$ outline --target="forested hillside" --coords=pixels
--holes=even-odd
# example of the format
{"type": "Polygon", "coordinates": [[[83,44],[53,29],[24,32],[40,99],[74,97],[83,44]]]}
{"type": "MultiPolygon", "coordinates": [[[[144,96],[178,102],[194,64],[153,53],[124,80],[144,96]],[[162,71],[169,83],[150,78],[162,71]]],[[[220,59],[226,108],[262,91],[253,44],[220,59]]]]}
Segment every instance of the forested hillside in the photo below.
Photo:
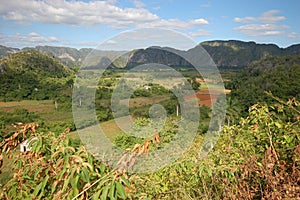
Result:
{"type": "Polygon", "coordinates": [[[286,100],[293,97],[298,99],[300,96],[300,55],[295,55],[291,56],[277,56],[264,59],[253,63],[246,69],[241,72],[233,81],[229,83],[229,87],[232,91],[230,96],[237,101],[238,105],[245,114],[249,107],[255,103],[262,102],[273,103],[274,99],[270,98],[265,92],[271,92],[274,96],[279,97],[284,100],[286,100]]]}
{"type": "Polygon", "coordinates": [[[55,98],[69,89],[71,89],[72,83],[73,85],[74,72],[65,66],[57,59],[48,56],[35,50],[27,50],[7,55],[0,59],[0,99],[3,101],[9,101],[19,99],[19,100],[26,99],[35,99],[39,100],[55,98]]]}

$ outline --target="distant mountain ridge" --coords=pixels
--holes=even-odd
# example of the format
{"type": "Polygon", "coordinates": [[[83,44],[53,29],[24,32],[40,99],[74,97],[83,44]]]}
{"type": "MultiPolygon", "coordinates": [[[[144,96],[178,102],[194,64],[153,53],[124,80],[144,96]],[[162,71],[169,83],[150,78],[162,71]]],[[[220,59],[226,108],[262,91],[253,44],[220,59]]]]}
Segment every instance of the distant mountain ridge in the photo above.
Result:
{"type": "Polygon", "coordinates": [[[281,55],[283,51],[277,45],[271,44],[257,44],[253,42],[244,42],[231,40],[229,41],[218,41],[204,42],[200,45],[207,50],[206,51],[210,54],[212,58],[215,62],[217,66],[232,66],[230,67],[239,66],[248,66],[252,61],[259,60],[268,56],[281,55]]]}
{"type": "MultiPolygon", "coordinates": [[[[281,48],[274,44],[258,44],[254,42],[246,42],[234,40],[224,41],[218,40],[213,41],[209,41],[203,42],[195,47],[185,52],[187,54],[198,52],[200,52],[203,47],[211,57],[215,63],[219,67],[244,67],[249,66],[252,62],[269,57],[277,56],[290,55],[300,54],[300,44],[293,45],[289,47],[285,48],[281,48]]],[[[191,65],[182,58],[178,56],[171,55],[167,52],[162,49],[151,48],[144,49],[140,49],[133,52],[128,62],[127,66],[130,67],[137,65],[144,64],[150,61],[154,63],[159,63],[164,64],[175,67],[177,66],[186,67],[191,65]]]]}
{"type": "Polygon", "coordinates": [[[0,45],[0,58],[7,55],[11,53],[14,53],[20,51],[20,49],[16,48],[7,47],[2,45],[0,45]]]}
{"type": "MultiPolygon", "coordinates": [[[[216,40],[212,41],[206,41],[185,52],[188,54],[194,51],[195,49],[203,47],[211,57],[218,67],[245,67],[254,61],[274,56],[291,55],[300,54],[300,44],[292,45],[286,48],[281,48],[274,44],[260,44],[253,42],[247,42],[235,40],[230,40],[226,41],[222,40],[216,40]]],[[[162,48],[152,48],[150,47],[145,49],[137,49],[133,50],[123,58],[118,60],[113,66],[119,68],[130,67],[151,62],[164,64],[170,66],[188,67],[190,65],[184,59],[169,52],[162,48]]],[[[64,63],[69,66],[81,63],[93,49],[91,48],[84,48],[77,50],[76,48],[47,46],[37,46],[33,48],[25,48],[21,49],[6,47],[0,45],[0,58],[8,54],[28,49],[34,49],[52,56],[59,58],[64,63]]],[[[127,52],[109,51],[100,51],[99,55],[105,55],[104,63],[98,65],[101,66],[105,65],[108,61],[113,59],[117,55],[125,54],[127,52]]]]}

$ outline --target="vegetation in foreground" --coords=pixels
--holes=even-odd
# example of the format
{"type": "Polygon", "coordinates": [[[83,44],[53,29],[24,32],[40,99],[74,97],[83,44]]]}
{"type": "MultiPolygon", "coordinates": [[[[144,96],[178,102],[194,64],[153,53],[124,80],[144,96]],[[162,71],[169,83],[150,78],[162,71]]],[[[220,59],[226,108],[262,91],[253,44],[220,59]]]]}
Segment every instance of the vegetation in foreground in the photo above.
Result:
{"type": "MultiPolygon", "coordinates": [[[[238,76],[236,81],[230,82],[227,86],[232,90],[227,111],[227,126],[223,127],[218,142],[208,156],[203,158],[199,155],[205,135],[205,124],[200,128],[192,146],[182,157],[171,165],[152,173],[139,174],[133,175],[118,169],[112,169],[103,162],[94,158],[73,134],[69,133],[69,129],[62,131],[67,127],[75,129],[73,121],[54,122],[53,126],[40,116],[47,116],[47,112],[34,113],[23,109],[7,112],[1,112],[0,128],[9,134],[2,134],[0,146],[1,155],[0,163],[4,172],[8,171],[7,166],[12,166],[14,174],[1,178],[0,198],[7,199],[159,199],[289,199],[300,199],[300,128],[299,124],[300,102],[296,100],[299,96],[299,72],[299,56],[288,57],[268,58],[258,62],[245,71],[247,76],[238,76]],[[32,144],[32,151],[21,153],[16,148],[25,138],[38,138],[32,144]],[[16,120],[21,120],[25,123],[20,130],[11,129],[16,120]],[[264,91],[270,91],[281,98],[276,98],[269,92],[264,91]],[[29,122],[39,122],[39,127],[34,123],[29,122]]],[[[170,122],[169,125],[152,139],[139,139],[125,135],[120,135],[115,138],[115,144],[132,152],[138,160],[139,155],[144,154],[156,148],[161,148],[172,139],[172,135],[176,134],[176,126],[170,122]]],[[[106,121],[112,118],[108,109],[112,87],[116,81],[115,77],[99,83],[99,89],[96,93],[96,113],[99,121],[106,121]]],[[[61,90],[46,98],[55,100],[56,95],[63,93],[65,105],[53,110],[57,116],[70,111],[69,82],[64,82],[72,73],[63,78],[61,90]]],[[[35,99],[34,93],[39,91],[32,88],[23,96],[24,86],[16,84],[17,96],[9,96],[7,100],[26,99],[35,99]]],[[[131,110],[135,117],[147,117],[148,106],[142,105],[131,110]]],[[[160,102],[170,108],[168,114],[174,115],[177,100],[172,99],[160,102]]],[[[144,96],[156,97],[156,94],[146,90],[138,90],[135,94],[135,101],[144,96]]],[[[203,107],[201,113],[206,113],[209,120],[209,109],[203,107]]],[[[56,83],[60,80],[55,77],[48,77],[56,83]]],[[[166,89],[162,95],[170,95],[166,89]]],[[[135,123],[142,123],[138,119],[135,123]]]]}
{"type": "Polygon", "coordinates": [[[96,159],[82,146],[73,142],[67,137],[68,131],[63,132],[59,137],[52,133],[40,133],[34,123],[26,126],[9,139],[1,142],[1,155],[7,156],[14,152],[12,159],[14,163],[15,172],[13,178],[3,185],[0,196],[5,199],[70,199],[74,198],[85,199],[207,199],[298,199],[300,192],[300,128],[299,124],[300,102],[292,99],[287,102],[279,102],[273,105],[256,104],[250,108],[249,117],[241,118],[237,124],[229,127],[225,126],[216,145],[208,157],[203,158],[199,157],[199,148],[203,140],[203,135],[199,134],[195,139],[194,143],[185,155],[170,166],[163,168],[156,172],[132,175],[119,172],[110,168],[96,159]],[[32,152],[18,153],[13,148],[26,137],[37,137],[37,141],[33,145],[32,152]]]}

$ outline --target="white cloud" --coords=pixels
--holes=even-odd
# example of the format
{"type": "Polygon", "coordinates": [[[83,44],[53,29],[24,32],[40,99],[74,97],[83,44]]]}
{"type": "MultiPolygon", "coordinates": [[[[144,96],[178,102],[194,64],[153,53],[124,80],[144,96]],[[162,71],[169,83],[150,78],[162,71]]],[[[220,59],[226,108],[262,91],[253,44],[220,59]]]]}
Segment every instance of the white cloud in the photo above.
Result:
{"type": "Polygon", "coordinates": [[[256,21],[257,19],[253,17],[249,17],[241,18],[236,17],[235,19],[234,17],[234,21],[237,22],[246,23],[256,21]]]}
{"type": "Polygon", "coordinates": [[[195,32],[191,32],[188,34],[192,37],[199,37],[210,36],[211,34],[211,32],[210,31],[199,29],[201,30],[199,30],[195,32]]]}
{"type": "Polygon", "coordinates": [[[233,20],[238,23],[243,23],[244,25],[234,28],[234,30],[239,31],[244,34],[248,36],[254,36],[252,37],[263,36],[279,36],[279,35],[287,37],[294,37],[295,33],[291,34],[289,34],[285,31],[290,28],[288,25],[284,25],[280,23],[286,19],[285,16],[280,16],[276,15],[281,11],[275,10],[271,10],[261,14],[260,16],[256,17],[246,16],[248,17],[241,18],[237,17],[233,20]]]}
{"type": "Polygon", "coordinates": [[[284,34],[284,30],[288,29],[289,27],[285,25],[267,24],[249,24],[241,26],[240,26],[234,29],[235,30],[237,30],[249,36],[267,36],[282,35],[284,34]]]}
{"type": "Polygon", "coordinates": [[[105,25],[112,28],[145,27],[160,27],[172,29],[178,29],[182,30],[187,29],[191,29],[193,26],[204,25],[208,24],[208,21],[204,19],[199,19],[187,21],[183,21],[178,19],[163,19],[144,8],[145,4],[139,0],[131,1],[135,4],[136,8],[122,8],[115,5],[116,0],[102,1],[91,1],[87,2],[81,1],[47,0],[42,0],[38,1],[32,0],[15,0],[13,1],[6,1],[4,6],[0,7],[0,14],[5,20],[9,20],[18,23],[38,22],[46,24],[52,24],[83,25],[105,25]]]}
{"type": "Polygon", "coordinates": [[[90,41],[81,41],[77,42],[71,41],[67,41],[62,44],[60,45],[63,46],[71,46],[78,47],[78,46],[82,48],[83,47],[89,47],[94,48],[100,44],[98,42],[90,41]]]}
{"type": "Polygon", "coordinates": [[[207,20],[203,19],[198,19],[187,21],[187,22],[179,20],[180,19],[170,19],[166,20],[162,19],[160,20],[151,22],[151,23],[138,24],[137,27],[140,28],[159,28],[168,29],[183,30],[187,30],[191,29],[195,26],[199,26],[208,25],[209,23],[207,20]]]}
{"type": "Polygon", "coordinates": [[[134,5],[138,8],[142,8],[146,6],[146,4],[138,0],[133,0],[134,5]]]}
{"type": "Polygon", "coordinates": [[[284,21],[286,18],[283,16],[274,16],[281,11],[275,10],[272,10],[265,12],[258,17],[248,17],[240,18],[238,17],[234,18],[235,23],[236,22],[245,23],[257,22],[266,23],[275,23],[280,21],[284,21]]]}
{"type": "Polygon", "coordinates": [[[109,40],[104,43],[108,44],[114,44],[118,43],[114,40],[109,40]]]}
{"type": "Polygon", "coordinates": [[[21,40],[25,41],[29,41],[35,43],[44,43],[59,42],[59,40],[55,37],[52,36],[47,38],[34,32],[32,32],[27,35],[23,35],[21,36],[19,35],[21,39],[21,40]]]}
{"type": "Polygon", "coordinates": [[[198,25],[207,25],[210,23],[208,21],[202,18],[198,18],[200,19],[196,19],[191,21],[193,23],[191,24],[198,25]]]}
{"type": "Polygon", "coordinates": [[[27,21],[34,21],[49,24],[57,24],[80,25],[88,25],[103,24],[114,27],[120,27],[133,25],[137,22],[148,22],[160,19],[157,15],[151,13],[145,9],[141,8],[121,8],[112,4],[115,2],[97,1],[86,2],[80,1],[70,1],[56,0],[52,1],[48,0],[41,1],[27,0],[17,0],[13,1],[7,1],[4,6],[0,9],[0,13],[4,19],[18,22],[27,21]]]}
{"type": "Polygon", "coordinates": [[[276,14],[280,12],[281,11],[275,10],[270,10],[270,11],[263,13],[259,18],[259,20],[263,22],[264,23],[275,23],[280,21],[284,21],[286,18],[283,16],[273,16],[276,14]]]}
{"type": "Polygon", "coordinates": [[[22,34],[18,33],[14,35],[4,36],[3,34],[2,37],[0,39],[0,43],[6,46],[16,46],[20,47],[31,46],[43,45],[52,44],[56,44],[61,42],[59,39],[53,36],[47,37],[45,37],[37,33],[33,32],[32,32],[28,34],[22,34]]]}
{"type": "Polygon", "coordinates": [[[290,32],[292,33],[288,33],[287,36],[289,38],[295,38],[299,37],[298,33],[294,32],[290,32]]]}

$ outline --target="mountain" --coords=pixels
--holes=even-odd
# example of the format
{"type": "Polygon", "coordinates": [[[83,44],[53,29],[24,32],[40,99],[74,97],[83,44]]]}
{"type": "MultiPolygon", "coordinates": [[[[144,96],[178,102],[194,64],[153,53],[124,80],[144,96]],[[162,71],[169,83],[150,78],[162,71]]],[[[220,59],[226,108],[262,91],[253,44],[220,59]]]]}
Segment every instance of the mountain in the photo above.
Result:
{"type": "MultiPolygon", "coordinates": [[[[144,49],[135,49],[126,54],[126,51],[106,51],[94,50],[90,48],[83,48],[78,50],[74,48],[66,47],[40,46],[32,48],[24,48],[21,50],[33,49],[58,58],[65,64],[70,67],[81,64],[84,60],[91,52],[101,58],[97,61],[100,62],[95,64],[90,68],[107,65],[108,62],[113,62],[112,68],[125,68],[123,67],[131,68],[138,65],[148,63],[158,63],[176,67],[190,67],[189,63],[182,58],[176,55],[176,51],[184,54],[188,56],[196,56],[195,52],[200,51],[204,48],[211,57],[217,66],[222,67],[245,67],[254,61],[273,56],[289,55],[300,54],[300,44],[296,44],[285,48],[281,48],[274,44],[258,44],[254,42],[247,42],[235,40],[221,41],[223,40],[216,40],[212,41],[203,42],[186,52],[166,47],[151,47],[144,49]]],[[[19,49],[0,46],[0,58],[10,53],[22,51],[19,49]]]]}
{"type": "Polygon", "coordinates": [[[22,72],[26,73],[28,71],[47,77],[60,78],[65,77],[69,75],[71,71],[60,62],[60,60],[51,57],[36,50],[24,50],[26,51],[21,51],[16,53],[10,54],[0,59],[0,72],[6,74],[4,73],[18,72],[22,72]]]}
{"type": "MultiPolygon", "coordinates": [[[[77,66],[81,65],[84,61],[87,56],[90,56],[90,54],[97,55],[99,58],[99,63],[95,64],[95,66],[89,66],[89,68],[96,68],[100,66],[105,66],[109,63],[113,62],[117,62],[117,64],[112,64],[113,68],[120,68],[124,67],[126,63],[122,62],[121,63],[119,58],[118,61],[114,61],[115,58],[127,52],[123,51],[107,51],[95,50],[91,48],[83,48],[78,50],[75,48],[66,47],[44,46],[37,46],[34,48],[29,48],[30,49],[38,50],[39,51],[58,58],[66,65],[70,67],[77,66]]],[[[24,48],[23,50],[28,49],[28,48],[24,48]]]]}
{"type": "Polygon", "coordinates": [[[2,45],[0,45],[0,58],[7,55],[11,53],[14,53],[20,51],[20,49],[16,48],[7,47],[2,45]]]}
{"type": "Polygon", "coordinates": [[[294,44],[296,45],[292,45],[290,46],[285,49],[285,53],[288,55],[292,55],[299,54],[300,52],[300,44],[294,44]]]}
{"type": "MultiPolygon", "coordinates": [[[[274,44],[258,44],[254,42],[246,42],[234,40],[225,41],[217,40],[215,41],[211,41],[203,42],[197,46],[185,52],[181,52],[189,57],[196,56],[195,52],[202,52],[204,48],[211,57],[215,63],[219,67],[245,67],[254,61],[274,56],[289,55],[300,54],[300,44],[294,45],[287,48],[281,48],[274,44]]],[[[127,65],[128,69],[139,64],[144,64],[148,62],[164,64],[175,67],[190,67],[190,65],[182,58],[175,54],[171,53],[167,51],[163,48],[151,47],[146,49],[139,49],[131,52],[127,65]]]]}
{"type": "Polygon", "coordinates": [[[228,66],[233,67],[242,66],[247,66],[253,61],[262,59],[271,56],[280,55],[284,55],[284,49],[279,48],[277,45],[271,44],[258,44],[254,42],[246,42],[231,40],[227,41],[216,41],[204,42],[200,44],[210,55],[218,67],[219,66],[228,66]]]}
{"type": "Polygon", "coordinates": [[[183,53],[183,51],[181,51],[177,50],[177,55],[176,53],[176,49],[168,48],[154,47],[150,47],[145,49],[140,49],[132,51],[130,53],[127,64],[126,63],[126,68],[131,68],[140,65],[150,63],[155,63],[162,64],[174,67],[191,67],[191,66],[188,62],[178,55],[179,54],[178,52],[183,53]]]}
{"type": "Polygon", "coordinates": [[[62,91],[64,91],[72,85],[73,73],[69,68],[62,64],[60,60],[49,56],[36,50],[25,50],[7,55],[0,59],[0,99],[6,101],[18,99],[48,99],[60,96],[62,91]]]}
{"type": "Polygon", "coordinates": [[[27,49],[37,50],[41,52],[50,55],[48,56],[53,56],[58,58],[65,64],[70,67],[72,67],[79,64],[92,49],[91,49],[88,51],[85,50],[87,49],[82,49],[84,50],[80,51],[75,48],[66,47],[46,46],[37,46],[33,48],[30,48],[26,47],[21,50],[29,50],[27,49]]]}

